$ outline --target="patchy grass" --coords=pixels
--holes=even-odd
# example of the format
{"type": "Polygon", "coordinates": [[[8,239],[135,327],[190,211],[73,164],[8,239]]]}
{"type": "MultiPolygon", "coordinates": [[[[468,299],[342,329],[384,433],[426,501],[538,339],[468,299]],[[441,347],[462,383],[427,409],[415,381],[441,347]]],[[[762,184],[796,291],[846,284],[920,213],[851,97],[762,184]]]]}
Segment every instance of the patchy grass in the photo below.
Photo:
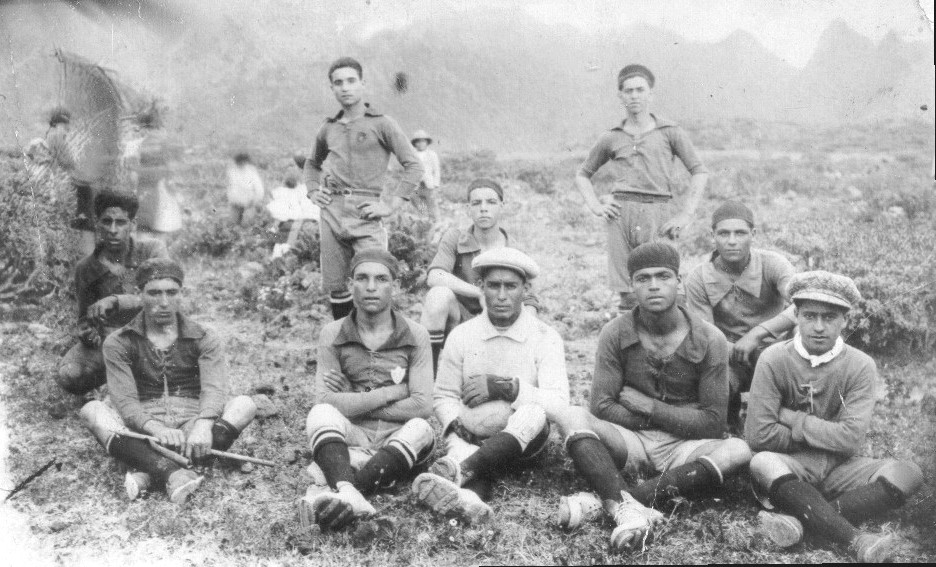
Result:
{"type": "MultiPolygon", "coordinates": [[[[610,555],[607,544],[612,525],[606,520],[569,533],[558,528],[554,515],[560,496],[585,489],[555,435],[539,469],[517,472],[498,483],[492,503],[498,521],[490,528],[478,529],[447,521],[416,505],[405,484],[374,498],[375,507],[395,522],[394,537],[365,548],[355,547],[351,532],[328,534],[300,532],[295,502],[309,482],[304,471],[311,458],[303,433],[305,417],[311,405],[317,331],[329,319],[314,262],[247,266],[245,260],[263,260],[255,230],[241,239],[212,224],[217,240],[199,240],[199,234],[186,234],[187,307],[198,319],[215,327],[227,341],[234,392],[269,392],[277,414],[255,422],[237,442],[232,450],[278,461],[277,469],[258,467],[248,473],[219,463],[193,499],[181,508],[169,504],[162,494],[127,503],[118,466],[83,429],[77,417],[78,402],[57,390],[51,377],[57,362],[71,343],[72,309],[62,297],[36,322],[0,324],[0,371],[10,434],[8,465],[12,478],[19,481],[54,457],[60,462],[8,503],[24,519],[38,552],[61,564],[91,561],[100,564],[181,562],[210,565],[268,564],[413,565],[500,563],[515,564],[697,563],[718,562],[821,562],[850,560],[844,551],[811,541],[784,552],[774,549],[755,532],[756,505],[744,474],[732,479],[721,493],[669,506],[666,526],[643,552],[610,555]],[[231,247],[215,256],[209,248],[217,242],[231,247]],[[64,418],[50,417],[51,408],[64,408],[64,418]]],[[[590,385],[596,336],[616,305],[607,287],[603,224],[584,210],[570,182],[574,166],[537,172],[531,161],[505,165],[485,155],[464,157],[453,177],[463,188],[473,176],[492,171],[507,183],[510,216],[504,222],[515,244],[533,255],[544,270],[536,285],[548,321],[563,334],[574,403],[585,403],[590,385]]],[[[936,384],[936,362],[921,357],[879,357],[877,364],[889,389],[876,409],[866,453],[914,460],[923,468],[928,484],[902,508],[873,523],[898,531],[906,540],[900,559],[915,562],[936,558],[936,384]]],[[[746,162],[735,157],[711,162],[718,198],[736,194],[729,188],[740,179],[765,227],[761,238],[774,247],[784,232],[775,228],[809,210],[841,205],[846,195],[815,189],[807,177],[778,197],[768,181],[773,161],[746,162]]],[[[223,171],[218,160],[204,159],[206,166],[183,171],[179,186],[194,188],[185,201],[195,216],[210,209],[220,191],[202,172],[223,171]]],[[[698,221],[687,236],[687,262],[699,261],[707,248],[706,222],[698,221]]],[[[414,279],[413,292],[402,295],[398,304],[412,316],[419,316],[419,287],[414,279]]],[[[442,202],[443,213],[464,222],[463,203],[442,202]]],[[[276,176],[289,164],[270,158],[269,175],[276,176]]],[[[699,215],[708,215],[719,202],[706,199],[699,215]]],[[[932,207],[918,214],[933,216],[932,207]]]]}

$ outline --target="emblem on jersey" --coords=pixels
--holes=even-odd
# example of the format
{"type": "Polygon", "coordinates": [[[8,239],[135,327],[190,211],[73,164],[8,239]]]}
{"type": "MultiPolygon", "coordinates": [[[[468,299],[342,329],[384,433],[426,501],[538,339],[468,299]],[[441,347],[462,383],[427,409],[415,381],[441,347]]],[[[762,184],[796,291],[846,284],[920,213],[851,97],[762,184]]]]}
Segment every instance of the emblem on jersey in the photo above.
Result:
{"type": "Polygon", "coordinates": [[[405,376],[406,371],[401,367],[397,366],[391,370],[390,375],[392,379],[395,384],[400,384],[405,376]]]}

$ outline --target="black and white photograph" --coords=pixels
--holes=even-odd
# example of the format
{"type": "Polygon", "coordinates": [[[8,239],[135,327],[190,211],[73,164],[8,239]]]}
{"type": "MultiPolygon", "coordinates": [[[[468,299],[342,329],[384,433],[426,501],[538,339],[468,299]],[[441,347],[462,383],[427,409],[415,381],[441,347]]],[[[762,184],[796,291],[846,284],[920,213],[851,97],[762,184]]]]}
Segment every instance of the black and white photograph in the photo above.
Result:
{"type": "Polygon", "coordinates": [[[936,83],[933,0],[19,0],[0,2],[0,566],[487,565],[936,562],[936,83]]]}

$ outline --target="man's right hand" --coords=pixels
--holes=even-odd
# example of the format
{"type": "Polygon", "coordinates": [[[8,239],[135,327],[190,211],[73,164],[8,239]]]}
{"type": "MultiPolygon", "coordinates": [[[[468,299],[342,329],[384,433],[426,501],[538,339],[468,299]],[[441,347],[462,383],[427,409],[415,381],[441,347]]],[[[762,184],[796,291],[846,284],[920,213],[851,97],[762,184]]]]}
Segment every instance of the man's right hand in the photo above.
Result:
{"type": "Polygon", "coordinates": [[[102,342],[102,339],[97,329],[87,321],[81,321],[78,325],[77,337],[87,348],[99,348],[102,342]]]}
{"type": "Polygon", "coordinates": [[[161,445],[166,446],[180,448],[184,446],[186,439],[185,433],[180,429],[171,428],[155,420],[149,420],[144,424],[143,429],[150,435],[156,438],[161,445]]]}
{"type": "Polygon", "coordinates": [[[608,221],[611,221],[620,216],[620,205],[611,198],[609,201],[607,196],[595,204],[590,204],[589,207],[595,215],[603,218],[608,221]]]}
{"type": "Polygon", "coordinates": [[[323,372],[323,379],[327,388],[334,393],[351,392],[351,386],[350,382],[340,371],[333,369],[328,369],[323,372]]]}
{"type": "Polygon", "coordinates": [[[102,298],[90,306],[87,311],[88,318],[92,321],[103,323],[105,322],[109,314],[117,310],[119,305],[118,298],[113,295],[102,298]]]}
{"type": "Polygon", "coordinates": [[[321,207],[326,207],[331,203],[332,199],[332,193],[325,185],[320,186],[319,190],[311,192],[311,198],[315,204],[321,207]]]}

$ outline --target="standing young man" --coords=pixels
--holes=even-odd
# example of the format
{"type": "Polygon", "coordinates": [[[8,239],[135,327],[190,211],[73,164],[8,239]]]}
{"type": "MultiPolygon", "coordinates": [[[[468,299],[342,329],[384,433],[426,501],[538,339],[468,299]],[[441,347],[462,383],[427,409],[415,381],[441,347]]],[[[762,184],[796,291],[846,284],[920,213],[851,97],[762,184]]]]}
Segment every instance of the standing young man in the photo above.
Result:
{"type": "Polygon", "coordinates": [[[95,227],[97,232],[97,243],[92,253],[77,264],[75,274],[75,289],[78,306],[77,342],[65,355],[59,365],[56,380],[60,387],[73,394],[84,394],[105,383],[107,379],[101,345],[110,333],[130,322],[140,312],[141,300],[135,289],[135,279],[139,265],[149,258],[168,258],[168,252],[164,243],[158,240],[138,238],[133,235],[139,203],[137,197],[129,193],[103,190],[94,198],[95,227]]]}
{"type": "Polygon", "coordinates": [[[748,391],[758,357],[767,346],[782,338],[795,327],[796,321],[787,290],[789,283],[795,272],[791,263],[779,253],[752,248],[752,243],[756,234],[753,211],[738,201],[728,201],[715,210],[712,219],[712,229],[716,248],[709,261],[699,265],[689,275],[685,284],[689,312],[718,327],[729,341],[729,381],[730,393],[728,419],[730,425],[738,427],[741,393],[748,391]]]}
{"type": "Polygon", "coordinates": [[[638,307],[622,314],[603,327],[599,339],[589,409],[571,406],[556,419],[576,469],[595,493],[582,492],[560,500],[559,523],[571,529],[598,516],[603,508],[617,524],[610,538],[613,549],[620,549],[640,544],[663,514],[652,508],[675,495],[686,496],[721,485],[725,477],[747,464],[752,454],[744,441],[735,438],[723,439],[728,396],[727,373],[727,346],[724,337],[717,329],[676,305],[679,264],[679,253],[667,243],[657,242],[640,245],[629,255],[627,267],[637,295],[638,307]],[[657,475],[625,492],[620,469],[657,475]]]}
{"type": "Polygon", "coordinates": [[[627,110],[623,122],[601,136],[576,174],[575,183],[590,210],[607,221],[609,286],[620,295],[619,311],[631,310],[636,304],[636,298],[626,268],[630,252],[640,244],[659,239],[674,241],[691,221],[705,189],[708,174],[685,131],[674,123],[650,112],[655,78],[651,71],[642,65],[631,64],[624,67],[618,74],[619,97],[627,110]],[[610,201],[602,202],[597,197],[590,178],[608,162],[613,178],[610,201]],[[672,199],[682,191],[674,166],[675,158],[679,158],[691,175],[688,191],[681,199],[681,204],[677,207],[672,199]]]}
{"type": "Polygon", "coordinates": [[[562,340],[557,331],[523,309],[523,297],[539,270],[531,258],[516,249],[501,247],[481,253],[472,262],[472,268],[479,271],[486,309],[484,313],[455,328],[442,355],[433,397],[435,414],[441,423],[447,454],[415,479],[412,488],[418,499],[439,513],[455,512],[471,523],[489,522],[494,516],[488,503],[495,480],[512,467],[532,464],[545,447],[549,434],[548,419],[553,419],[569,402],[569,388],[562,340]]]}
{"type": "Polygon", "coordinates": [[[415,466],[430,458],[434,445],[434,432],[426,420],[431,414],[433,380],[428,335],[424,328],[392,309],[392,296],[398,287],[396,258],[382,249],[367,249],[355,254],[350,265],[351,276],[347,285],[352,295],[354,309],[347,317],[324,326],[320,335],[315,383],[316,404],[307,415],[306,430],[314,461],[309,471],[315,482],[300,503],[300,520],[307,529],[314,521],[324,528],[338,529],[355,519],[373,515],[375,510],[365,497],[398,481],[415,466]]]}
{"type": "MultiPolygon", "coordinates": [[[[438,366],[439,356],[447,336],[454,327],[482,312],[483,291],[478,285],[478,273],[471,265],[476,256],[488,250],[506,247],[509,243],[508,235],[500,225],[504,202],[504,191],[500,184],[490,179],[480,178],[471,182],[468,187],[468,213],[473,223],[466,229],[452,228],[444,234],[429,268],[426,282],[430,289],[426,295],[420,322],[428,329],[432,347],[434,367],[438,366]]],[[[539,307],[536,297],[528,289],[523,298],[525,308],[535,315],[539,307]]]]}
{"type": "Polygon", "coordinates": [[[324,289],[329,293],[331,310],[335,321],[351,312],[352,300],[346,285],[351,257],[364,248],[387,248],[389,238],[381,220],[400,207],[400,199],[408,199],[422,179],[423,170],[408,139],[396,122],[363,101],[364,83],[361,64],[353,58],[344,57],[335,61],[329,68],[328,76],[332,91],[343,109],[333,117],[327,118],[318,133],[304,167],[306,183],[314,202],[321,207],[321,267],[324,289]],[[392,153],[404,168],[399,186],[389,191],[387,200],[382,198],[388,163],[392,153]]]}
{"type": "Polygon", "coordinates": [[[847,322],[847,312],[861,297],[851,278],[821,271],[796,274],[788,289],[795,306],[798,334],[793,338],[765,349],[754,372],[745,435],[752,449],[759,452],[751,460],[750,469],[755,491],[768,510],[758,515],[766,535],[782,548],[798,543],[803,538],[803,528],[850,549],[859,562],[884,562],[892,559],[899,541],[893,536],[878,536],[860,531],[854,526],[883,512],[898,507],[923,484],[922,470],[913,462],[858,456],[865,443],[875,405],[877,374],[873,358],[844,343],[841,333],[847,322]]]}
{"type": "Polygon", "coordinates": [[[151,487],[164,485],[171,502],[181,503],[201,484],[203,477],[167,458],[143,440],[120,435],[126,429],[151,436],[191,459],[207,458],[211,449],[227,450],[254,417],[257,408],[249,396],[238,396],[229,400],[229,372],[225,362],[222,344],[217,335],[181,313],[183,274],[181,267],[171,259],[149,259],[139,267],[136,277],[141,311],[132,321],[108,337],[103,348],[111,403],[91,401],[81,409],[81,419],[107,452],[131,468],[124,477],[127,495],[132,500],[151,487]]]}

